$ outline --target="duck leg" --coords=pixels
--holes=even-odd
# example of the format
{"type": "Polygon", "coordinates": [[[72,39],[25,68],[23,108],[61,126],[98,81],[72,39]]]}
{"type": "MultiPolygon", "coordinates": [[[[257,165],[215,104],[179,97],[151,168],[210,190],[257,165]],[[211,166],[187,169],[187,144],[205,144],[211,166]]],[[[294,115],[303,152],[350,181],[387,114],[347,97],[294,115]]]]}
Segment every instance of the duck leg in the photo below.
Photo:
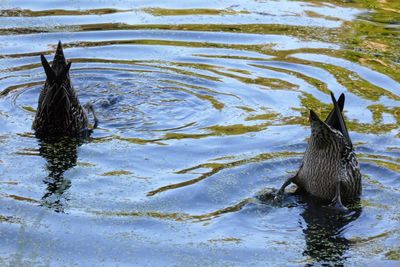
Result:
{"type": "Polygon", "coordinates": [[[88,113],[90,112],[88,111],[91,111],[93,115],[94,119],[94,122],[93,129],[97,128],[98,124],[98,121],[95,110],[93,106],[93,104],[89,103],[85,104],[84,106],[88,113]]]}
{"type": "Polygon", "coordinates": [[[278,201],[282,200],[284,193],[285,188],[292,183],[297,176],[297,173],[296,175],[287,179],[283,184],[277,193],[274,199],[274,201],[278,201]]]}
{"type": "Polygon", "coordinates": [[[342,181],[341,176],[345,170],[344,170],[343,166],[341,172],[339,175],[338,175],[336,183],[336,189],[335,196],[332,201],[330,205],[331,206],[341,211],[347,211],[348,209],[342,204],[341,195],[341,187],[342,181]]]}
{"type": "Polygon", "coordinates": [[[340,180],[336,185],[336,192],[335,196],[332,201],[330,205],[330,206],[335,208],[336,209],[343,211],[347,211],[348,209],[342,204],[340,192],[340,180]]]}

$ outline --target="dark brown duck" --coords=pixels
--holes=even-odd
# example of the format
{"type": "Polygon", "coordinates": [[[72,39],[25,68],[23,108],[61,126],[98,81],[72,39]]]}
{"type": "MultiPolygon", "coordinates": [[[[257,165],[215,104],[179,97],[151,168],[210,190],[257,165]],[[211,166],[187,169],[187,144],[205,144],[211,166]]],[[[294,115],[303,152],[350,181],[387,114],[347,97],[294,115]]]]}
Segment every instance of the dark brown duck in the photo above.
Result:
{"type": "Polygon", "coordinates": [[[44,87],[40,93],[36,115],[32,128],[38,137],[65,136],[80,136],[88,130],[88,111],[92,110],[95,119],[94,128],[96,127],[98,122],[93,108],[91,104],[82,106],[71,84],[69,73],[71,62],[67,63],[64,56],[62,45],[60,40],[57,48],[51,67],[45,57],[41,54],[41,61],[47,77],[44,87]]]}
{"type": "Polygon", "coordinates": [[[331,97],[334,106],[324,123],[311,109],[310,112],[311,136],[299,170],[296,175],[286,180],[277,194],[277,199],[281,198],[286,187],[291,183],[293,183],[310,194],[323,199],[332,201],[332,205],[344,209],[342,199],[348,200],[358,197],[361,193],[361,175],[359,166],[347,128],[342,113],[345,100],[343,93],[337,101],[331,92],[331,97]]]}

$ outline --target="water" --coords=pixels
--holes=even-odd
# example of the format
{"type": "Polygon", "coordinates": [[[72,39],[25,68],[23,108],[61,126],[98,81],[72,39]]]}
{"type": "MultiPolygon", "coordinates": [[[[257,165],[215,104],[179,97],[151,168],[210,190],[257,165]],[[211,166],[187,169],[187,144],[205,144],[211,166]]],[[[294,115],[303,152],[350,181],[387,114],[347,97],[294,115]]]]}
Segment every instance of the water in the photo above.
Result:
{"type": "Polygon", "coordinates": [[[400,259],[400,156],[400,98],[399,3],[376,1],[346,3],[331,0],[331,4],[314,1],[134,1],[66,1],[1,1],[0,6],[0,261],[2,266],[83,265],[198,266],[283,265],[296,266],[334,264],[357,265],[397,265],[400,259]],[[342,215],[306,197],[288,194],[281,205],[271,204],[271,194],[289,175],[297,170],[310,132],[307,118],[310,107],[324,118],[330,110],[329,90],[337,94],[346,93],[345,116],[361,164],[364,188],[360,203],[352,205],[350,214],[342,215]],[[82,102],[93,102],[101,123],[88,140],[63,140],[55,144],[44,143],[35,138],[31,129],[39,94],[45,78],[39,57],[42,52],[51,61],[58,39],[63,42],[65,55],[72,63],[71,74],[72,82],[82,102]],[[255,198],[261,192],[265,193],[264,199],[255,198]]]}

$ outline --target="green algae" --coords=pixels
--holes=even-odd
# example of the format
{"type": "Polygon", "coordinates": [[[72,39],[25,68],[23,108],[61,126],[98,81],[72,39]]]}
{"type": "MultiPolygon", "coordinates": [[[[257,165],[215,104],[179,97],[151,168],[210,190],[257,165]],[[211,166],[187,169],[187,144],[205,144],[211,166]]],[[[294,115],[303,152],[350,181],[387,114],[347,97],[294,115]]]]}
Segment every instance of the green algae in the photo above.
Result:
{"type": "Polygon", "coordinates": [[[122,170],[114,170],[116,171],[111,171],[100,174],[102,176],[122,176],[131,175],[132,173],[128,171],[122,170]]]}
{"type": "Polygon", "coordinates": [[[147,193],[147,196],[153,196],[159,193],[166,191],[183,187],[195,184],[223,170],[240,166],[250,163],[267,161],[268,160],[274,160],[286,158],[291,157],[299,156],[301,153],[285,151],[280,152],[268,153],[263,153],[250,158],[247,158],[224,163],[219,163],[215,162],[211,163],[205,163],[201,164],[185,169],[176,172],[176,174],[185,174],[193,171],[197,169],[201,169],[203,168],[210,169],[210,171],[203,173],[199,176],[193,179],[178,183],[174,184],[170,184],[165,186],[160,187],[147,193]]]}
{"type": "Polygon", "coordinates": [[[154,16],[186,16],[207,15],[215,15],[222,16],[227,15],[248,14],[249,14],[249,12],[244,10],[242,11],[237,11],[230,9],[219,10],[215,9],[197,8],[199,9],[175,9],[155,8],[146,8],[142,10],[154,16]]]}
{"type": "Polygon", "coordinates": [[[389,260],[398,261],[400,261],[400,249],[395,249],[391,250],[385,253],[385,257],[389,260]]]}
{"type": "Polygon", "coordinates": [[[109,8],[104,8],[102,9],[80,10],[74,10],[54,9],[35,11],[27,9],[6,9],[0,10],[0,17],[32,17],[53,16],[72,16],[95,15],[101,15],[117,13],[127,12],[131,10],[121,10],[109,8]]]}

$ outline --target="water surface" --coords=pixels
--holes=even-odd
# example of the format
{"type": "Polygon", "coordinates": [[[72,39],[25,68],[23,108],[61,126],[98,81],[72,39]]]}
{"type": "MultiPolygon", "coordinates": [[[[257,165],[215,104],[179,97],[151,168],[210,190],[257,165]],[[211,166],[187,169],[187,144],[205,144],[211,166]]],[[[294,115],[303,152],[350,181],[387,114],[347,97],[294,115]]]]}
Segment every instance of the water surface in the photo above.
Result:
{"type": "Polygon", "coordinates": [[[356,1],[352,3],[308,1],[137,1],[131,4],[125,1],[28,1],[1,1],[0,6],[0,259],[1,265],[76,265],[205,266],[277,265],[302,266],[330,264],[361,265],[397,265],[400,259],[400,130],[400,64],[399,36],[400,6],[394,1],[356,1]],[[297,170],[309,135],[308,110],[313,109],[324,118],[331,109],[329,91],[346,94],[345,116],[363,173],[363,194],[359,203],[352,205],[350,214],[338,214],[327,207],[303,196],[288,194],[281,205],[273,204],[268,196],[290,175],[297,170]],[[93,102],[101,123],[88,140],[61,139],[58,143],[42,142],[34,137],[31,126],[45,77],[39,58],[42,53],[51,61],[58,40],[63,41],[65,57],[72,62],[71,79],[82,103],[93,102]],[[265,193],[266,198],[255,198],[261,192],[265,193]]]}

